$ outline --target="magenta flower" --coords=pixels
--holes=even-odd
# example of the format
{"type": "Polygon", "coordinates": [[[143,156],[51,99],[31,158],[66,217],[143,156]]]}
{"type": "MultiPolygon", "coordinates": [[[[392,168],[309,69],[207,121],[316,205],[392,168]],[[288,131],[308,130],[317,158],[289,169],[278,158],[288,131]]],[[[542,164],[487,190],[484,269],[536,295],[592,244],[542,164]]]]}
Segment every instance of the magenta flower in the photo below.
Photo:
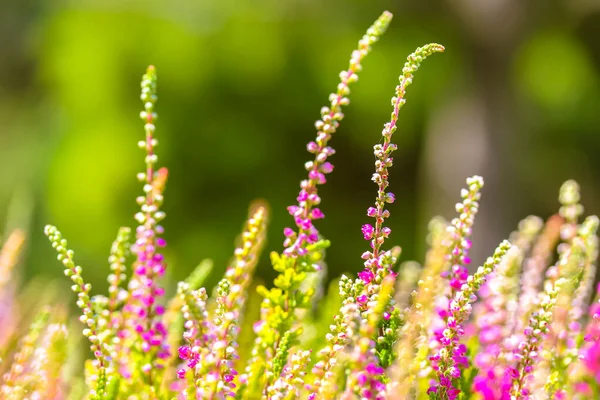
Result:
{"type": "Polygon", "coordinates": [[[373,226],[369,224],[366,224],[362,226],[361,230],[363,234],[365,240],[371,240],[373,236],[374,232],[374,230],[373,226]]]}

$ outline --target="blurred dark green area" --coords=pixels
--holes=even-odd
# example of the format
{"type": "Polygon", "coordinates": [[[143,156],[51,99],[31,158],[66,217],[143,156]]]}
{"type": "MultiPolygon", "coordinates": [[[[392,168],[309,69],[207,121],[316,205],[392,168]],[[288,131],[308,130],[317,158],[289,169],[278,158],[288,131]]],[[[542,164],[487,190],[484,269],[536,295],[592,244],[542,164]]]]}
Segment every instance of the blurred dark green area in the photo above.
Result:
{"type": "MultiPolygon", "coordinates": [[[[537,1],[506,0],[490,1],[277,0],[67,1],[3,0],[0,4],[0,221],[7,230],[17,227],[28,229],[30,239],[23,265],[25,281],[34,276],[55,280],[62,270],[42,232],[45,223],[56,224],[68,239],[87,278],[99,290],[105,290],[109,247],[120,225],[134,226],[135,198],[142,190],[134,175],[143,169],[143,155],[135,143],[143,137],[138,83],[148,63],[158,67],[159,93],[157,130],[159,162],[170,170],[165,203],[170,289],[204,258],[213,258],[216,264],[210,283],[215,284],[229,259],[251,202],[259,198],[270,202],[272,213],[267,251],[281,250],[282,229],[292,222],[284,208],[294,202],[308,156],[304,145],[316,135],[313,125],[364,30],[386,9],[396,14],[392,26],[365,61],[344,120],[333,141],[335,171],[321,191],[326,218],[317,227],[334,244],[328,252],[329,276],[361,270],[360,254],[367,248],[359,229],[368,219],[365,213],[374,198],[372,146],[380,140],[380,131],[391,110],[390,99],[406,56],[417,46],[434,41],[446,45],[446,54],[433,56],[423,65],[408,93],[394,141],[398,144],[390,185],[398,200],[391,208],[392,243],[403,246],[403,259],[423,260],[428,220],[437,213],[451,219],[465,177],[479,173],[487,179],[474,236],[474,259],[480,261],[530,213],[546,217],[557,211],[557,191],[563,181],[572,177],[580,182],[587,212],[600,213],[600,2],[591,0],[537,1]]],[[[273,277],[266,255],[258,266],[261,280],[273,277]]]]}

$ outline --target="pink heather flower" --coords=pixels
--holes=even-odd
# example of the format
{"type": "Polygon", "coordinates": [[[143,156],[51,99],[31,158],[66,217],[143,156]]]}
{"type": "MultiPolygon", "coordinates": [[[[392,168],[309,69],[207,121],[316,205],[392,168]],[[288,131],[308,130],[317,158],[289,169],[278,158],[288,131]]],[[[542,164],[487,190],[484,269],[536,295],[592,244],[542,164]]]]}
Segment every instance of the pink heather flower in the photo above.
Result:
{"type": "Polygon", "coordinates": [[[329,162],[325,162],[321,167],[321,171],[325,174],[328,174],[332,172],[334,168],[334,166],[330,163],[329,162]]]}
{"type": "Polygon", "coordinates": [[[326,179],[324,174],[315,170],[313,170],[309,172],[309,179],[316,181],[318,184],[322,184],[326,183],[326,179]]]}
{"type": "Polygon", "coordinates": [[[325,175],[318,171],[313,170],[308,173],[308,177],[314,181],[316,181],[320,184],[325,183],[325,175]]]}
{"type": "Polygon", "coordinates": [[[366,370],[368,374],[373,375],[378,375],[383,374],[384,370],[383,368],[378,366],[373,363],[371,363],[367,365],[366,370]]]}
{"type": "Polygon", "coordinates": [[[310,141],[307,145],[307,150],[308,152],[313,154],[318,152],[319,148],[317,144],[313,141],[310,141]]]}
{"type": "Polygon", "coordinates": [[[373,279],[374,279],[374,275],[372,271],[370,269],[366,268],[363,271],[358,273],[358,276],[364,283],[366,285],[370,284],[373,279]]]}
{"type": "Polygon", "coordinates": [[[367,374],[363,373],[359,373],[358,376],[357,381],[359,385],[364,386],[366,383],[368,379],[367,374]]]}
{"type": "Polygon", "coordinates": [[[301,190],[299,193],[298,197],[297,195],[297,201],[299,202],[303,202],[307,201],[308,197],[308,193],[304,190],[301,190]]]}
{"type": "Polygon", "coordinates": [[[589,384],[585,382],[579,382],[574,384],[574,392],[583,395],[590,396],[593,394],[591,388],[589,384]]]}
{"type": "Polygon", "coordinates": [[[493,386],[488,383],[495,381],[493,376],[484,377],[480,375],[475,378],[473,388],[476,393],[479,393],[483,400],[497,400],[496,394],[493,389],[493,386]]]}
{"type": "Polygon", "coordinates": [[[374,229],[372,225],[368,224],[364,224],[361,229],[362,232],[365,240],[369,240],[373,237],[374,229]]]}
{"type": "Polygon", "coordinates": [[[285,228],[284,229],[284,235],[289,238],[294,236],[295,233],[291,228],[287,227],[285,228]]]}
{"type": "Polygon", "coordinates": [[[301,211],[302,211],[300,207],[296,206],[292,205],[294,206],[288,206],[287,209],[290,215],[295,217],[299,215],[300,215],[301,211]]]}
{"type": "Polygon", "coordinates": [[[363,304],[367,302],[368,298],[367,296],[363,294],[364,295],[359,295],[357,298],[357,302],[361,304],[363,304]]]}
{"type": "Polygon", "coordinates": [[[456,277],[457,278],[452,278],[450,281],[450,286],[455,290],[460,290],[461,287],[463,283],[461,282],[463,282],[460,278],[456,277]]]}
{"type": "Polygon", "coordinates": [[[318,208],[314,208],[311,213],[312,219],[321,219],[325,217],[325,216],[322,211],[318,208]]]}
{"type": "Polygon", "coordinates": [[[180,346],[178,350],[180,358],[186,360],[190,358],[192,354],[191,350],[189,346],[180,346]]]}

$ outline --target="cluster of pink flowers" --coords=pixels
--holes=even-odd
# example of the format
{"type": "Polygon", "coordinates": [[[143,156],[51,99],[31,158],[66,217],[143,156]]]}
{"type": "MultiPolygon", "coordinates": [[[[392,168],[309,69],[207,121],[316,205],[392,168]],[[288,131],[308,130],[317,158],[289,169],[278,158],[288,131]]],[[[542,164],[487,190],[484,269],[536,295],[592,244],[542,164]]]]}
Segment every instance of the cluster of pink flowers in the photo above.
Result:
{"type": "MultiPolygon", "coordinates": [[[[590,309],[591,320],[584,338],[585,343],[581,351],[581,358],[583,359],[585,367],[592,373],[596,381],[600,383],[600,303],[596,302],[590,309]]],[[[598,292],[600,295],[600,285],[598,285],[598,292]]]]}
{"type": "Polygon", "coordinates": [[[486,278],[498,265],[510,247],[510,242],[504,241],[496,250],[493,257],[489,258],[484,265],[474,275],[470,277],[457,293],[450,304],[446,326],[438,340],[441,346],[437,353],[430,358],[434,369],[437,373],[438,379],[438,384],[433,385],[429,388],[430,392],[437,393],[441,398],[456,399],[460,392],[455,383],[461,376],[461,369],[466,369],[469,365],[466,355],[467,347],[459,341],[465,333],[463,325],[471,314],[472,308],[471,304],[477,300],[475,293],[480,289],[486,278]]]}
{"type": "Polygon", "coordinates": [[[542,219],[531,216],[519,223],[519,230],[511,234],[511,241],[514,245],[498,268],[490,274],[489,279],[480,290],[481,301],[474,307],[474,322],[468,328],[474,330],[469,334],[478,336],[480,343],[480,350],[474,358],[474,365],[480,370],[474,381],[474,390],[482,395],[484,399],[502,398],[502,393],[508,393],[510,388],[510,378],[505,372],[507,368],[514,360],[513,352],[516,339],[512,334],[515,324],[516,312],[518,305],[517,291],[519,287],[521,264],[532,243],[542,226],[542,219]]]}
{"type": "MultiPolygon", "coordinates": [[[[170,348],[166,341],[167,328],[162,320],[166,308],[157,301],[164,295],[165,291],[159,284],[158,279],[164,275],[166,267],[164,258],[159,249],[166,246],[166,240],[160,236],[164,233],[164,229],[159,223],[166,215],[160,208],[167,177],[166,167],[156,170],[155,165],[158,159],[154,151],[159,142],[154,135],[157,115],[154,109],[157,98],[156,93],[156,72],[154,67],[149,67],[142,80],[142,89],[141,98],[144,104],[144,110],[139,114],[144,123],[146,136],[144,141],[139,142],[139,147],[145,151],[145,171],[138,174],[138,178],[143,184],[144,196],[137,197],[137,202],[142,209],[134,216],[139,225],[136,229],[136,239],[132,247],[136,260],[133,265],[133,275],[128,285],[129,297],[124,307],[124,313],[131,318],[124,322],[128,329],[121,329],[120,334],[126,340],[133,340],[141,351],[148,354],[140,369],[149,376],[156,368],[161,369],[165,367],[165,362],[170,356],[170,348]],[[138,335],[139,341],[129,337],[134,332],[138,335]]],[[[124,364],[120,370],[128,376],[133,375],[124,364]]]]}
{"type": "MultiPolygon", "coordinates": [[[[396,198],[391,191],[389,177],[396,145],[392,141],[409,86],[423,60],[445,48],[434,43],[419,48],[407,58],[393,96],[391,119],[384,125],[380,142],[374,146],[376,197],[366,215],[373,220],[360,228],[369,248],[357,260],[356,277],[343,276],[338,280],[339,294],[325,290],[324,250],[330,244],[316,228],[315,221],[324,218],[318,188],[334,168],[328,160],[335,152],[329,144],[344,117],[342,107],[349,104],[350,84],[357,81],[362,61],[389,25],[392,15],[386,12],[370,27],[351,56],[349,67],[340,74],[340,82],[316,124],[317,137],[306,146],[313,159],[304,165],[308,175],[301,183],[297,203],[287,208],[296,227],[284,229],[283,251],[271,253],[271,263],[278,274],[270,288],[259,285],[252,291],[252,278],[265,242],[269,208],[263,203],[253,204],[229,264],[213,293],[202,286],[213,265],[204,261],[177,289],[177,295],[167,302],[161,281],[166,269],[162,203],[167,176],[167,169],[157,168],[155,127],[156,71],[151,66],[141,80],[145,139],[138,144],[145,152],[145,171],[137,175],[143,186],[133,244],[129,242],[132,229],[122,227],[111,249],[108,296],[93,295],[62,233],[50,225],[44,229],[72,285],[81,314],[80,318],[94,358],[84,367],[84,377],[62,378],[68,352],[66,311],[62,307],[43,308],[19,340],[19,330],[12,325],[0,334],[0,357],[11,358],[11,364],[0,364],[2,400],[83,398],[93,400],[217,399],[402,400],[412,399],[451,400],[457,399],[518,400],[538,398],[540,394],[551,399],[600,398],[600,286],[594,291],[599,244],[597,233],[600,221],[595,215],[582,220],[579,185],[569,180],[559,189],[560,212],[543,223],[541,217],[527,217],[478,269],[469,271],[471,237],[483,185],[481,176],[468,178],[456,208],[458,215],[449,222],[438,216],[430,225],[429,247],[423,264],[408,261],[399,265],[400,247],[384,248],[392,230],[386,224],[396,198]],[[245,321],[243,317],[258,315],[258,320],[245,321]]],[[[0,250],[0,322],[10,321],[20,313],[6,313],[6,304],[16,304],[10,275],[24,238],[17,231],[0,250]]]]}

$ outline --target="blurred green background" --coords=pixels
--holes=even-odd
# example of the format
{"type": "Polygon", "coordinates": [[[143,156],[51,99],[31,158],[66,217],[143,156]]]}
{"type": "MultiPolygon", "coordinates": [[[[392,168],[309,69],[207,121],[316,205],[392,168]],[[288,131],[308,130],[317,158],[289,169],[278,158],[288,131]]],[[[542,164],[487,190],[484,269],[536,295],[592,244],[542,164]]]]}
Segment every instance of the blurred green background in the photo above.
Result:
{"type": "MultiPolygon", "coordinates": [[[[346,118],[333,141],[335,171],[322,191],[322,208],[328,217],[317,225],[334,244],[328,252],[330,276],[361,269],[360,254],[367,248],[359,229],[368,219],[364,213],[374,198],[372,145],[379,141],[381,128],[391,112],[390,99],[406,56],[417,46],[433,41],[445,44],[447,51],[428,60],[410,87],[395,139],[398,146],[390,185],[398,200],[391,208],[392,242],[403,246],[403,259],[423,260],[427,221],[438,213],[450,219],[465,177],[478,173],[487,179],[474,236],[474,258],[477,263],[529,213],[546,217],[557,210],[557,190],[566,178],[579,180],[588,213],[600,213],[600,2],[596,0],[533,1],[511,0],[384,1],[380,0],[144,0],[64,1],[4,0],[0,1],[0,222],[8,229],[23,227],[31,234],[24,264],[25,278],[57,279],[62,270],[41,231],[46,223],[56,224],[70,241],[87,279],[104,291],[109,247],[120,225],[134,225],[135,197],[142,190],[134,175],[143,168],[143,156],[135,144],[143,135],[138,83],[148,63],[156,65],[159,77],[158,125],[159,161],[170,170],[165,206],[170,280],[183,279],[202,258],[213,258],[218,266],[210,281],[215,284],[232,253],[234,241],[247,214],[247,206],[258,197],[269,201],[273,213],[267,250],[281,250],[282,229],[292,221],[284,208],[294,202],[307,156],[304,144],[315,136],[313,124],[363,32],[385,8],[396,15],[389,30],[364,63],[360,80],[353,88],[346,118]]],[[[267,257],[262,258],[258,273],[263,280],[272,277],[267,257]]]]}

